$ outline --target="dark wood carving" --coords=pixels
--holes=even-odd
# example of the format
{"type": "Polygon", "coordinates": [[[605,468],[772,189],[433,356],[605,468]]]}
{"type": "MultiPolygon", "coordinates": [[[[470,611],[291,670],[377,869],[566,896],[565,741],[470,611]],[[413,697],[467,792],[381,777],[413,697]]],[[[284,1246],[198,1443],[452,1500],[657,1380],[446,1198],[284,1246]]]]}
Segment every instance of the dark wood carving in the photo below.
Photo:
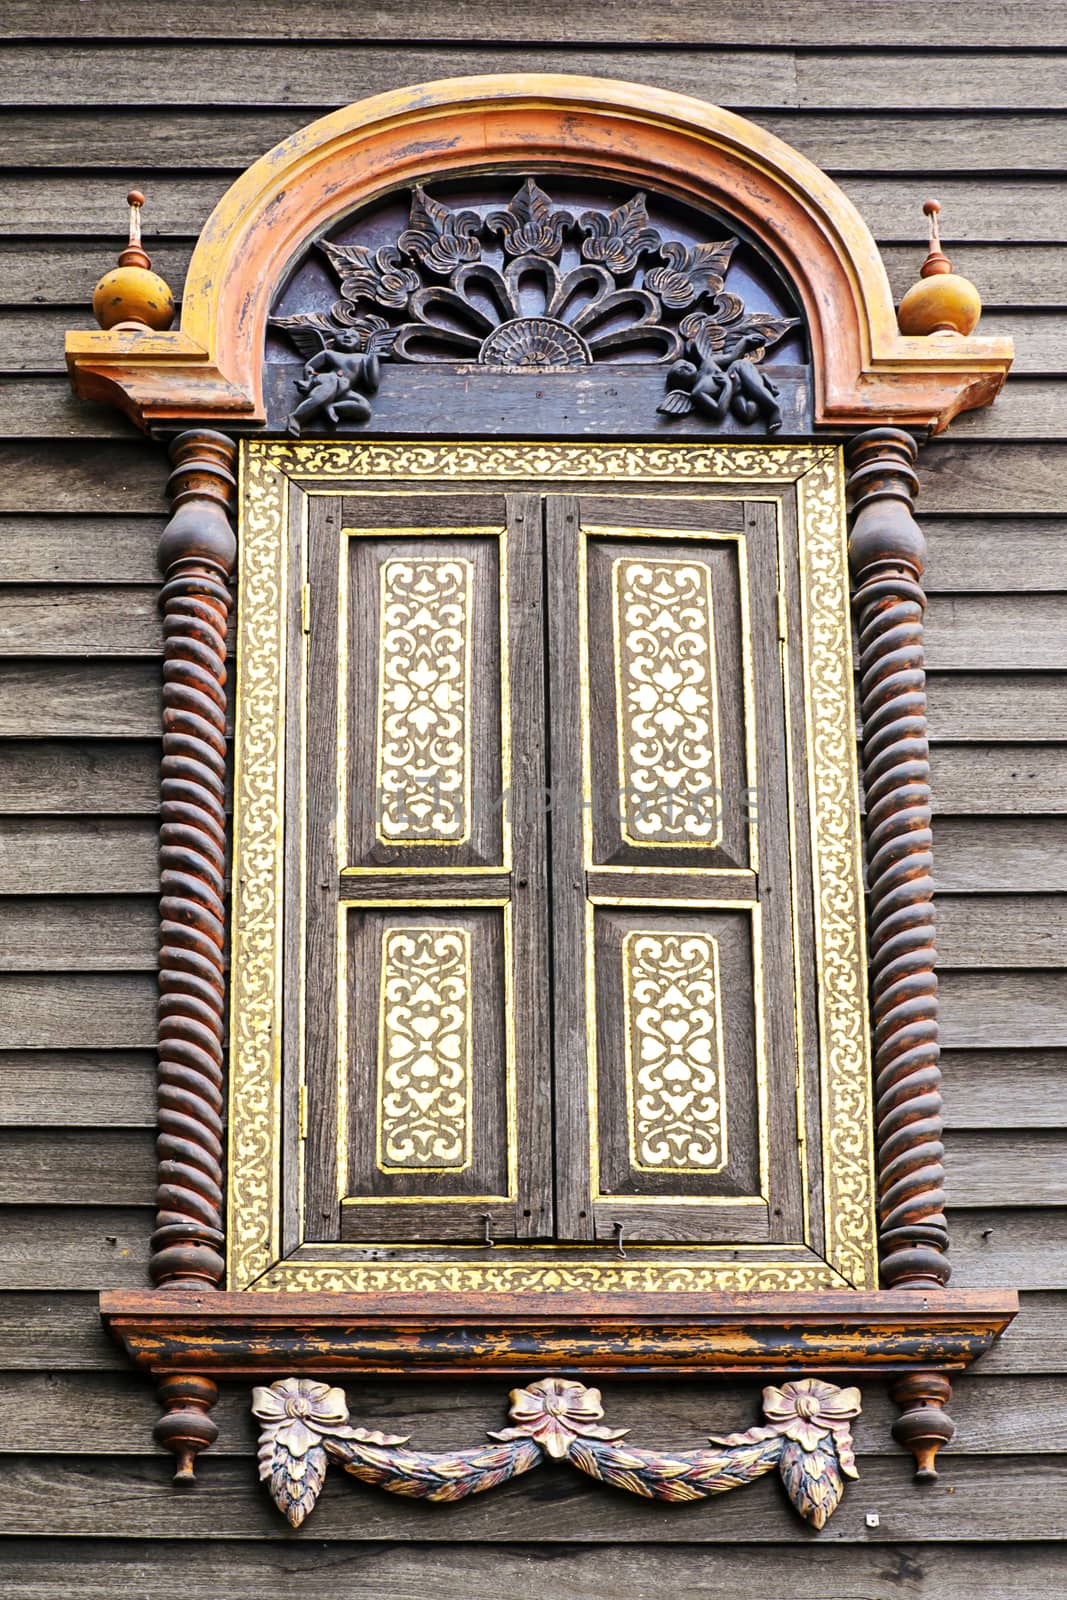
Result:
{"type": "Polygon", "coordinates": [[[910,510],[918,488],[915,441],[901,430],[879,427],[857,437],[849,447],[849,489],[854,514],[849,548],[859,633],[864,778],[866,791],[871,991],[874,1028],[882,1280],[889,1287],[928,1289],[946,1284],[950,1273],[944,1203],[943,1132],[935,956],[929,771],[923,638],[925,541],[910,510]]]}
{"type": "Polygon", "coordinates": [[[406,1448],[407,1439],[351,1426],[344,1390],[313,1380],[290,1377],[254,1390],[252,1410],[260,1424],[260,1479],[267,1482],[272,1499],[295,1528],[313,1509],[331,1459],[362,1481],[404,1497],[451,1503],[493,1488],[548,1461],[565,1462],[600,1482],[647,1499],[686,1504],[754,1481],[777,1466],[791,1502],[804,1519],[820,1530],[841,1501],[844,1477],[857,1478],[849,1424],[860,1412],[860,1391],[809,1378],[763,1390],[765,1425],[711,1440],[719,1448],[666,1454],[622,1442],[627,1430],[605,1426],[599,1390],[551,1376],[510,1392],[512,1426],[488,1435],[495,1443],[458,1451],[429,1453],[406,1448]]]}
{"type": "Polygon", "coordinates": [[[579,368],[617,359],[671,363],[663,415],[684,415],[695,406],[720,423],[728,414],[744,425],[764,420],[770,432],[782,425],[776,388],[756,370],[769,348],[799,323],[799,319],[748,312],[741,297],[724,289],[736,238],[694,245],[665,237],[649,220],[643,193],[611,209],[575,212],[558,206],[533,178],[527,178],[506,207],[483,215],[472,209],[454,209],[415,186],[407,228],[380,248],[322,240],[320,247],[339,281],[340,297],[329,311],[303,310],[271,320],[310,359],[296,389],[305,396],[289,413],[289,431],[298,435],[306,425],[341,427],[370,420],[368,394],[378,386],[369,366],[375,356],[399,362],[458,362],[513,371],[579,368]]]}
{"type": "MultiPolygon", "coordinates": [[[[225,642],[236,544],[229,517],[235,490],[233,442],[207,430],[182,434],[172,446],[173,471],[168,485],[173,511],[159,546],[164,620],[163,751],[160,849],[161,889],[158,1115],[159,1187],[150,1268],[154,1282],[165,1289],[214,1289],[224,1273],[222,1188],[225,878],[225,642]]],[[[177,1455],[179,1481],[191,1480],[194,1455],[213,1441],[218,1431],[208,1415],[217,1391],[209,1378],[173,1375],[160,1388],[165,1414],[156,1428],[157,1441],[177,1455]]]]}

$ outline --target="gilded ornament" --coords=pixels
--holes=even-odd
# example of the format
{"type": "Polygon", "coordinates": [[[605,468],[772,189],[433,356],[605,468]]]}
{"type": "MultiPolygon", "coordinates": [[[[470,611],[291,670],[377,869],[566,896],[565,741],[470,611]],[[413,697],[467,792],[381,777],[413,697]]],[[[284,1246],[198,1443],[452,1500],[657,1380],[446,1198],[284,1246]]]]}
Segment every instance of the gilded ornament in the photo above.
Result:
{"type": "Polygon", "coordinates": [[[470,1165],[472,1154],[472,1122],[471,935],[462,927],[406,927],[386,929],[382,936],[377,1117],[377,1164],[382,1172],[458,1172],[470,1165]]]}
{"type": "Polygon", "coordinates": [[[622,942],[622,972],[625,1024],[624,1042],[630,1153],[633,1168],[641,1171],[710,1174],[722,1170],[727,1160],[725,1076],[721,1015],[718,941],[699,932],[665,933],[630,930],[622,942]]]}
{"type": "Polygon", "coordinates": [[[632,846],[715,846],[721,837],[721,797],[718,766],[718,717],[711,568],[704,562],[677,559],[643,560],[620,558],[613,561],[613,639],[616,675],[621,836],[632,846]]]}

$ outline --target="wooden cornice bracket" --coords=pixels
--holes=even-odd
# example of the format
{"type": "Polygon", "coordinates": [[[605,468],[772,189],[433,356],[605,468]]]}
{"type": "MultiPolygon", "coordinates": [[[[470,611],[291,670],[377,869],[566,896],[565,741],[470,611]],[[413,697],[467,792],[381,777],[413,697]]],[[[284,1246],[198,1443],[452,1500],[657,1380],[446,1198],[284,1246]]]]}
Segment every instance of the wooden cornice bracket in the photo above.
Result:
{"type": "Polygon", "coordinates": [[[217,1378],[350,1372],[364,1377],[519,1376],[565,1370],[595,1377],[767,1375],[792,1371],[900,1375],[919,1370],[963,1371],[998,1339],[1018,1311],[1015,1292],[944,1291],[923,1295],[912,1291],[664,1294],[382,1294],[186,1291],[111,1291],[101,1296],[101,1317],[136,1365],[157,1375],[193,1371],[217,1378]]]}
{"type": "Polygon", "coordinates": [[[253,396],[222,373],[202,345],[181,331],[161,332],[126,328],[110,330],[75,330],[66,334],[66,360],[73,391],[82,399],[112,405],[126,413],[141,429],[150,430],[155,423],[189,426],[196,423],[221,425],[257,421],[253,396]]]}

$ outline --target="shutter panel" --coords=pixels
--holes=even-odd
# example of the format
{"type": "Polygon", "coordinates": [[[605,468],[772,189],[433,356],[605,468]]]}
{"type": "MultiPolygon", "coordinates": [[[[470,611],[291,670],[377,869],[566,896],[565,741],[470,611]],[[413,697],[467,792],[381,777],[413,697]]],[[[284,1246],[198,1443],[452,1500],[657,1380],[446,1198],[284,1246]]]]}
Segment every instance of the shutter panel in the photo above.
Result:
{"type": "Polygon", "coordinates": [[[800,1241],[805,1233],[800,1063],[796,1020],[785,691],[778,645],[778,554],[775,506],[757,499],[555,496],[546,502],[550,611],[554,980],[559,1161],[557,1191],[561,1237],[605,1241],[800,1241]]]}
{"type": "Polygon", "coordinates": [[[311,1109],[305,1181],[308,1237],[337,1238],[350,1241],[470,1241],[544,1236],[551,1233],[550,1124],[539,1111],[550,1095],[546,1025],[548,972],[543,815],[515,829],[507,801],[513,767],[544,787],[540,512],[532,497],[420,492],[401,497],[368,495],[312,502],[308,745],[307,1080],[311,1109]]]}

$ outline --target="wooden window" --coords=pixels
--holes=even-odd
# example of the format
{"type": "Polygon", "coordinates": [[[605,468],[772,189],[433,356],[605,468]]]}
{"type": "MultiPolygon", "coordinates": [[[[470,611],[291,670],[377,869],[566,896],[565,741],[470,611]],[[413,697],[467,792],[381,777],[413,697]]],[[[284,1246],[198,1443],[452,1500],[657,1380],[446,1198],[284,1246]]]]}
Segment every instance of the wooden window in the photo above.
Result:
{"type": "MultiPolygon", "coordinates": [[[[544,481],[534,445],[494,471],[495,450],[464,447],[468,468],[457,482],[446,446],[418,452],[431,466],[416,477],[388,468],[334,484],[301,463],[360,460],[360,446],[249,446],[238,780],[232,1271],[249,1283],[314,1282],[328,1255],[337,1287],[367,1261],[541,1263],[570,1250],[578,1260],[668,1264],[665,1245],[712,1276],[772,1268],[796,1287],[873,1281],[869,1111],[855,787],[843,535],[835,450],[699,450],[707,465],[692,483],[693,450],[637,451],[615,474],[592,473],[599,447],[573,447],[573,481],[544,481]],[[277,1117],[275,1243],[250,1242],[242,1092],[258,1043],[243,1026],[247,964],[248,746],[265,735],[247,700],[264,646],[248,576],[257,565],[256,474],[287,507],[290,545],[270,593],[289,593],[285,682],[273,696],[284,783],[276,910],[277,1117]],[[807,751],[820,736],[828,753],[819,796],[807,751]],[[826,923],[848,912],[847,935],[826,923]]],[[[364,447],[396,462],[404,447],[364,447]]]]}

